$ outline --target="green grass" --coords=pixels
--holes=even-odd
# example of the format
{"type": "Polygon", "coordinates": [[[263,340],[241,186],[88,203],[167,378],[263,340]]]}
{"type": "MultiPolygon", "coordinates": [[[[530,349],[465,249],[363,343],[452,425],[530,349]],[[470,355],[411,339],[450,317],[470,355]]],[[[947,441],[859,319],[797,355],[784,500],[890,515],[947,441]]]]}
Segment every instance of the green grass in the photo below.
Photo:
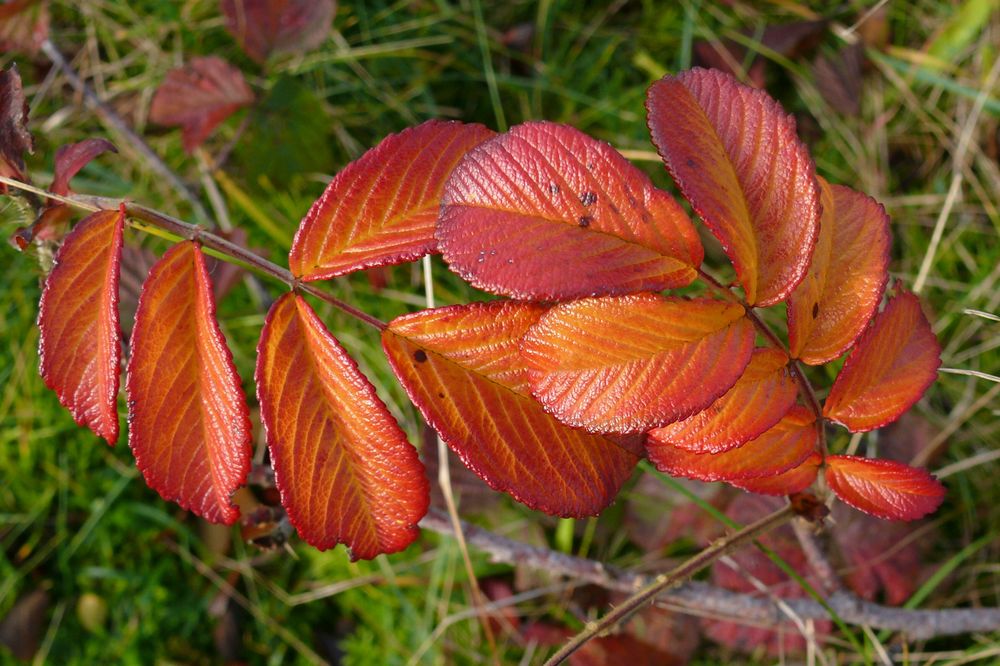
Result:
{"type": "MultiPolygon", "coordinates": [[[[116,2],[53,2],[52,39],[110,102],[185,179],[198,185],[197,161],[182,152],[179,133],[146,124],[149,97],[168,69],[192,54],[219,54],[244,69],[263,105],[223,124],[205,147],[213,155],[235,138],[243,115],[253,114],[218,183],[233,224],[249,231],[251,242],[280,264],[299,220],[332,174],[387,134],[432,117],[457,118],[496,127],[540,118],[569,123],[622,149],[650,151],[643,107],[645,88],[657,75],[689,65],[692,39],[736,37],[739,30],[801,19],[801,10],[825,11],[827,3],[597,2],[340,2],[334,36],[317,52],[277,60],[265,71],[246,58],[223,30],[215,0],[116,2]],[[503,43],[506,30],[529,26],[535,35],[524,51],[503,43]]],[[[469,616],[468,584],[456,542],[428,534],[402,555],[350,564],[342,548],[320,553],[295,541],[291,549],[261,553],[226,531],[210,530],[144,486],[124,440],[113,450],[76,425],[36,374],[38,266],[33,257],[6,252],[0,284],[0,480],[0,618],[33,589],[47,589],[51,602],[42,619],[40,660],[55,663],[219,663],[213,632],[227,611],[238,628],[243,659],[256,664],[311,663],[317,655],[351,664],[404,664],[421,650],[420,663],[478,663],[490,659],[480,623],[469,616]],[[96,627],[77,611],[83,595],[96,595],[107,607],[107,618],[96,627]]],[[[893,276],[913,285],[956,169],[951,156],[998,52],[999,18],[965,6],[983,3],[924,1],[887,4],[893,51],[873,57],[858,118],[841,116],[822,101],[806,61],[770,56],[770,90],[796,115],[823,176],[868,192],[884,203],[893,218],[893,276]],[[919,64],[916,55],[929,44],[948,58],[945,70],[919,64]]],[[[925,608],[999,604],[1000,487],[995,483],[1000,426],[996,383],[959,374],[943,374],[916,410],[943,434],[931,469],[946,469],[949,496],[937,519],[938,536],[926,555],[929,581],[911,601],[925,608]]],[[[941,233],[922,295],[944,348],[943,366],[1000,375],[1000,324],[964,311],[1000,312],[1000,174],[988,147],[1000,121],[1000,88],[989,89],[962,166],[961,193],[941,233]]],[[[47,184],[56,147],[91,136],[108,136],[122,148],[121,157],[101,157],[73,182],[79,192],[123,196],[190,219],[191,210],[57,81],[45,82],[45,61],[18,58],[30,103],[38,150],[30,162],[34,182],[47,184]]],[[[595,523],[560,524],[495,495],[477,517],[497,529],[564,549],[590,544],[588,556],[627,565],[641,559],[622,529],[622,500],[595,523]]],[[[358,361],[414,441],[420,441],[415,412],[391,374],[372,331],[322,307],[319,312],[358,361]]],[[[334,292],[383,320],[420,307],[423,290],[417,267],[393,268],[388,289],[376,293],[363,275],[335,281],[334,292]]],[[[220,303],[219,316],[249,394],[262,310],[242,285],[220,303]]],[[[540,593],[515,607],[525,619],[547,618],[582,627],[565,592],[540,593]]],[[[947,659],[989,657],[995,635],[936,640],[909,649],[947,659]]],[[[479,297],[435,259],[436,296],[444,305],[479,297]]],[[[833,659],[875,659],[874,636],[866,636],[863,657],[842,640],[827,648],[833,659]]],[[[511,570],[472,552],[477,577],[515,578],[511,570]]],[[[24,221],[20,202],[0,199],[5,234],[24,221]]],[[[525,649],[512,640],[498,641],[500,663],[519,663],[525,649]]],[[[696,654],[700,664],[734,658],[706,641],[696,654]]],[[[872,3],[852,1],[834,17],[844,26],[872,3]]],[[[671,187],[659,163],[641,162],[659,186],[671,187]]],[[[529,591],[549,584],[545,577],[518,570],[529,591]]],[[[279,285],[264,283],[270,297],[282,293],[279,285]]],[[[148,246],[162,250],[165,242],[146,238],[148,246]]],[[[823,50],[840,44],[828,34],[823,50]]]]}

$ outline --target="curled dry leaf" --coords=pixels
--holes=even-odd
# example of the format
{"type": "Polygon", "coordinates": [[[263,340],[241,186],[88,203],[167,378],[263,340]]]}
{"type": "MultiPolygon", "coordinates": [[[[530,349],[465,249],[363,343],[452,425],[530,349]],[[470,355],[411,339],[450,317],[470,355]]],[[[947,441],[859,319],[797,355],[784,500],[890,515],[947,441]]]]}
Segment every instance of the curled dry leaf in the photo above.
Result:
{"type": "Polygon", "coordinates": [[[526,334],[521,348],[532,393],[559,421],[596,432],[636,433],[689,417],[710,405],[732,387],[747,366],[753,349],[754,330],[742,306],[729,302],[667,298],[652,293],[576,300],[555,305],[526,334]]]}
{"type": "Polygon", "coordinates": [[[241,108],[253,104],[254,96],[241,71],[219,57],[194,57],[183,67],[171,70],[154,95],[150,111],[150,119],[155,123],[167,126],[178,126],[182,128],[182,138],[185,150],[190,153],[204,141],[218,125],[241,108]]]}
{"type": "Polygon", "coordinates": [[[888,278],[889,253],[891,242],[888,217],[883,207],[870,197],[845,187],[829,184],[820,178],[823,212],[819,238],[808,274],[789,298],[787,311],[790,355],[816,366],[838,357],[856,340],[877,310],[888,278]]]}
{"type": "Polygon", "coordinates": [[[751,305],[768,306],[785,300],[806,274],[818,234],[820,209],[815,167],[804,145],[797,139],[794,119],[764,92],[741,84],[723,72],[696,68],[674,76],[667,76],[650,86],[647,97],[648,121],[653,140],[669,172],[688,201],[718,239],[732,262],[751,305]]]}
{"type": "Polygon", "coordinates": [[[726,481],[731,485],[750,492],[766,495],[789,495],[803,491],[815,482],[823,459],[818,452],[812,452],[801,464],[777,475],[726,481]]]}
{"type": "Polygon", "coordinates": [[[610,439],[566,427],[551,416],[531,397],[518,344],[525,333],[541,316],[545,308],[531,303],[498,301],[426,310],[394,319],[383,334],[383,346],[393,370],[415,405],[466,465],[495,489],[507,493],[532,508],[554,515],[580,517],[599,514],[611,501],[638,461],[638,455],[610,439]]]}
{"type": "Polygon", "coordinates": [[[320,45],[329,33],[336,8],[335,0],[221,0],[221,10],[225,18],[226,27],[250,58],[262,64],[272,54],[308,51],[320,45]]]}
{"type": "Polygon", "coordinates": [[[915,520],[935,511],[943,500],[945,493],[944,486],[924,469],[911,467],[895,461],[847,456],[827,456],[826,461],[826,479],[829,486],[839,498],[849,505],[877,517],[892,520],[915,520]]]}
{"type": "Polygon", "coordinates": [[[8,0],[0,5],[0,52],[20,52],[33,55],[39,50],[43,42],[47,39],[49,30],[49,13],[47,0],[8,0]]]}
{"type": "Polygon", "coordinates": [[[250,469],[252,432],[248,408],[229,348],[215,318],[215,303],[203,253],[192,240],[174,245],[151,270],[140,295],[132,336],[126,388],[129,401],[129,443],[148,485],[168,499],[212,522],[231,524],[241,515],[229,497],[244,481],[250,469]]]}
{"type": "Polygon", "coordinates": [[[940,345],[921,309],[919,301],[915,295],[900,289],[890,300],[883,312],[879,313],[858,340],[837,377],[824,406],[824,416],[842,424],[853,432],[869,431],[895,421],[919,399],[934,380],[940,363],[940,345]]]}
{"type": "Polygon", "coordinates": [[[496,134],[482,125],[432,120],[389,137],[338,173],[301,222],[289,255],[289,267],[296,276],[308,281],[326,279],[365,268],[414,260],[436,249],[434,231],[445,183],[455,166],[469,150],[496,134]]]}
{"type": "MultiPolygon", "coordinates": [[[[24,96],[21,79],[16,66],[12,65],[9,69],[0,72],[0,175],[19,180],[26,180],[25,172],[24,153],[33,153],[34,147],[33,137],[27,129],[28,117],[28,106],[24,96]]],[[[7,192],[6,185],[0,186],[0,192],[7,192]]]]}
{"type": "Polygon", "coordinates": [[[278,488],[289,519],[304,540],[322,550],[343,542],[349,547],[352,559],[370,559],[379,554],[397,552],[407,547],[419,534],[417,524],[429,507],[429,486],[416,451],[353,360],[330,333],[303,297],[285,294],[271,308],[259,341],[256,374],[261,412],[278,488]]]}
{"type": "Polygon", "coordinates": [[[559,299],[660,290],[690,284],[704,255],[696,230],[680,206],[668,194],[653,187],[649,178],[608,145],[569,126],[546,122],[533,122],[520,125],[472,150],[457,166],[445,188],[437,233],[440,249],[450,268],[476,287],[520,299],[559,299]]]}
{"type": "Polygon", "coordinates": [[[76,225],[56,254],[55,267],[46,280],[41,299],[39,316],[40,340],[39,349],[41,374],[47,386],[56,392],[61,402],[72,414],[77,423],[89,428],[113,445],[119,437],[119,421],[116,403],[119,389],[121,348],[119,328],[118,293],[123,232],[125,216],[123,211],[108,210],[95,212],[76,225]]]}

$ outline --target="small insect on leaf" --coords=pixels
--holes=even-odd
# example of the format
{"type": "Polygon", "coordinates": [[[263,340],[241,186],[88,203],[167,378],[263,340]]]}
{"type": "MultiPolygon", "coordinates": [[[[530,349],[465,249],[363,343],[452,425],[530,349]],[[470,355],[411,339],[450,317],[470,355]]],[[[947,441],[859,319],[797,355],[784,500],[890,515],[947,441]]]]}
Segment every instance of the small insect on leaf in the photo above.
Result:
{"type": "Polygon", "coordinates": [[[568,126],[546,122],[530,122],[481,144],[460,162],[446,185],[437,232],[441,252],[451,269],[478,288],[520,299],[563,299],[597,295],[654,291],[690,284],[703,258],[703,250],[695,229],[681,207],[668,194],[653,187],[651,180],[610,146],[568,126]]]}
{"type": "Polygon", "coordinates": [[[281,500],[291,522],[305,541],[322,550],[343,542],[349,547],[352,559],[371,559],[379,554],[397,552],[407,547],[420,534],[417,524],[429,507],[429,484],[415,450],[363,373],[302,297],[286,293],[271,308],[259,341],[256,376],[261,413],[281,500]]]}
{"type": "Polygon", "coordinates": [[[123,233],[125,218],[124,211],[107,210],[93,213],[75,226],[56,254],[55,267],[46,280],[41,299],[39,315],[41,374],[47,386],[56,392],[62,404],[69,409],[78,424],[86,426],[113,445],[118,440],[119,422],[116,403],[119,389],[121,349],[119,325],[118,294],[123,233]]]}
{"type": "Polygon", "coordinates": [[[921,309],[919,301],[915,295],[900,289],[862,335],[848,357],[836,380],[824,405],[824,416],[842,424],[853,432],[867,431],[892,423],[917,402],[934,380],[940,363],[940,345],[921,309]]]}
{"type": "Polygon", "coordinates": [[[720,71],[695,68],[653,83],[647,94],[648,122],[654,143],[685,198],[721,243],[733,264],[750,305],[768,306],[785,300],[806,274],[818,235],[820,211],[819,195],[813,163],[804,145],[797,139],[794,120],[765,92],[740,84],[735,78],[720,71]]]}
{"type": "Polygon", "coordinates": [[[197,244],[187,240],[172,247],[151,270],[140,295],[132,336],[126,388],[129,408],[129,443],[148,485],[165,497],[211,522],[233,524],[240,512],[229,497],[244,481],[251,467],[251,428],[249,412],[232,356],[215,317],[215,301],[203,254],[197,244]]]}
{"type": "Polygon", "coordinates": [[[877,517],[892,520],[915,520],[935,511],[943,501],[945,490],[942,484],[924,469],[916,468],[895,461],[847,456],[827,456],[826,479],[829,486],[840,499],[853,507],[877,517]]]}
{"type": "Polygon", "coordinates": [[[432,120],[389,137],[338,173],[302,221],[295,237],[289,257],[289,267],[296,276],[308,281],[326,279],[365,268],[414,260],[436,249],[434,232],[445,184],[454,167],[468,151],[496,133],[481,125],[432,120]]]}

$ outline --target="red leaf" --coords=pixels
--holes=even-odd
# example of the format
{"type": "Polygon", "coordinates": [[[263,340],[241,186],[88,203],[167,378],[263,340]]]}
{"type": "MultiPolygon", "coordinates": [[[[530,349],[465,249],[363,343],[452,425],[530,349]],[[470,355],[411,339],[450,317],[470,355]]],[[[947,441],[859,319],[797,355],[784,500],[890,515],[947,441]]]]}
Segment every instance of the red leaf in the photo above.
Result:
{"type": "Polygon", "coordinates": [[[414,404],[465,464],[495,489],[507,493],[532,508],[559,516],[594,516],[610,503],[638,461],[638,457],[607,438],[568,428],[549,416],[529,394],[523,361],[518,352],[518,344],[527,329],[539,319],[544,309],[536,304],[497,301],[428,310],[396,318],[383,334],[383,346],[393,369],[414,404]]]}
{"type": "Polygon", "coordinates": [[[940,345],[920,307],[917,297],[900,289],[860,338],[848,357],[836,380],[824,405],[824,416],[842,424],[854,433],[881,427],[897,419],[917,401],[935,379],[940,362],[940,345]]]}
{"type": "Polygon", "coordinates": [[[44,0],[10,0],[0,4],[0,52],[17,51],[31,55],[36,53],[48,36],[49,28],[49,18],[48,3],[44,0]]]}
{"type": "Polygon", "coordinates": [[[798,466],[777,475],[749,479],[729,480],[729,484],[750,492],[767,495],[788,495],[800,492],[812,485],[817,477],[822,458],[819,453],[813,452],[798,466]]]}
{"type": "Polygon", "coordinates": [[[318,46],[327,38],[336,8],[335,0],[221,0],[221,9],[226,21],[226,28],[240,44],[248,56],[262,64],[272,54],[306,51],[318,46]]]}
{"type": "Polygon", "coordinates": [[[429,507],[429,485],[415,450],[353,360],[326,328],[305,299],[287,293],[271,307],[259,342],[256,375],[261,413],[283,506],[302,538],[322,551],[342,542],[349,547],[352,559],[370,559],[379,554],[403,551],[419,534],[417,524],[429,507]]]}
{"type": "Polygon", "coordinates": [[[65,196],[70,192],[69,182],[75,175],[97,156],[105,152],[118,153],[117,148],[108,140],[101,138],[90,138],[76,143],[64,145],[57,150],[55,158],[53,182],[50,189],[53,193],[65,196]]]}
{"type": "Polygon", "coordinates": [[[788,358],[783,351],[771,348],[755,350],[744,373],[730,390],[704,410],[686,419],[652,431],[648,434],[660,442],[696,453],[718,453],[735,448],[757,437],[779,422],[796,401],[797,387],[787,368],[788,358]]]}
{"type": "MultiPolygon", "coordinates": [[[[33,153],[34,147],[33,138],[27,128],[28,118],[28,106],[24,96],[21,79],[16,67],[12,65],[9,69],[0,72],[0,175],[23,181],[26,177],[23,153],[33,153]]],[[[6,192],[7,188],[4,184],[0,192],[6,192]]]]}
{"type": "Polygon", "coordinates": [[[766,306],[785,300],[806,273],[818,234],[820,207],[814,166],[804,145],[796,138],[794,122],[767,93],[738,83],[734,78],[716,70],[694,69],[675,76],[667,76],[650,86],[647,99],[648,121],[653,141],[680,190],[720,242],[734,265],[750,304],[766,306]]]}
{"type": "Polygon", "coordinates": [[[841,500],[857,509],[878,517],[891,520],[915,520],[935,511],[943,500],[945,493],[944,486],[924,469],[911,467],[895,461],[847,456],[827,456],[825,474],[828,485],[841,500]]]}
{"type": "Polygon", "coordinates": [[[521,346],[533,395],[560,421],[596,432],[634,433],[689,417],[707,407],[733,386],[748,364],[753,347],[754,330],[741,305],[704,299],[691,301],[648,294],[587,299],[560,304],[550,309],[526,335],[521,346]]]}
{"type": "Polygon", "coordinates": [[[888,276],[888,265],[891,242],[888,217],[883,207],[870,197],[842,186],[831,186],[821,179],[823,214],[819,238],[807,276],[794,291],[788,301],[789,348],[792,356],[814,365],[822,364],[839,356],[856,340],[877,310],[888,276]]]}
{"type": "Polygon", "coordinates": [[[416,259],[435,249],[434,231],[445,183],[455,166],[468,151],[495,133],[481,125],[432,120],[389,137],[338,173],[304,218],[296,234],[289,257],[289,267],[296,276],[306,280],[326,279],[364,268],[416,259]]]}
{"type": "Polygon", "coordinates": [[[611,147],[568,126],[545,122],[523,124],[475,148],[456,168],[445,189],[437,234],[442,254],[452,269],[476,287],[523,299],[564,299],[592,295],[619,294],[683,286],[693,281],[704,254],[695,229],[679,205],[611,147]]]}
{"type": "Polygon", "coordinates": [[[809,457],[815,446],[818,434],[813,414],[802,406],[796,406],[775,426],[763,434],[738,448],[720,453],[695,453],[673,446],[657,437],[654,430],[647,438],[646,445],[650,460],[659,470],[674,476],[680,476],[705,481],[728,481],[759,478],[781,474],[799,465],[809,457]]]}
{"type": "Polygon", "coordinates": [[[218,125],[241,108],[253,104],[254,96],[241,71],[219,57],[193,57],[185,67],[171,70],[154,95],[150,111],[150,120],[160,125],[181,127],[184,149],[190,154],[202,143],[218,125]]]}
{"type": "Polygon", "coordinates": [[[39,312],[41,374],[46,384],[58,394],[60,402],[72,413],[76,423],[89,428],[113,445],[118,440],[119,422],[116,404],[119,386],[121,349],[118,318],[118,288],[122,242],[125,216],[123,211],[107,210],[94,213],[79,223],[67,237],[55,257],[55,267],[47,278],[41,299],[39,312]]]}
{"type": "Polygon", "coordinates": [[[215,304],[203,254],[195,242],[187,241],[173,246],[149,272],[140,297],[132,336],[126,388],[129,400],[129,443],[148,485],[166,498],[214,523],[233,524],[240,512],[230,501],[231,494],[243,483],[250,469],[252,432],[247,405],[229,348],[215,318],[215,304]]]}

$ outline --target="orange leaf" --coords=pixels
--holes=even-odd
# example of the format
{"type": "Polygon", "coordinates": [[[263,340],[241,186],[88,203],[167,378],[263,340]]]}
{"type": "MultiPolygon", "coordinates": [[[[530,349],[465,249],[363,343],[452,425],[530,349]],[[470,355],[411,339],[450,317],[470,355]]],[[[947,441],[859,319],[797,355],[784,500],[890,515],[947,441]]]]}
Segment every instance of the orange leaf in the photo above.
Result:
{"type": "Polygon", "coordinates": [[[124,211],[104,210],[92,214],[79,223],[65,239],[55,258],[55,267],[47,278],[41,299],[38,323],[40,330],[40,372],[47,386],[56,392],[60,401],[71,413],[78,424],[88,427],[113,445],[118,440],[119,422],[116,404],[119,387],[121,350],[118,305],[118,289],[123,231],[125,218],[124,211]]]}
{"type": "Polygon", "coordinates": [[[842,424],[853,432],[868,431],[891,423],[917,402],[936,377],[936,372],[940,364],[940,345],[921,309],[918,299],[911,293],[900,290],[862,335],[848,357],[836,380],[824,405],[824,416],[842,424]]]}
{"type": "Polygon", "coordinates": [[[251,427],[247,405],[229,348],[216,320],[214,297],[203,254],[195,242],[187,241],[173,246],[150,271],[140,296],[132,335],[126,387],[129,400],[129,443],[148,485],[170,500],[212,522],[231,524],[239,517],[239,510],[230,502],[230,496],[244,481],[251,465],[251,427]]]}
{"type": "Polygon", "coordinates": [[[683,419],[706,408],[733,386],[748,364],[753,347],[754,330],[741,305],[721,301],[666,298],[652,293],[576,300],[551,308],[527,334],[521,346],[533,395],[560,421],[596,432],[635,433],[683,419]]]}
{"type": "Polygon", "coordinates": [[[890,245],[889,219],[883,207],[870,197],[845,187],[830,185],[820,178],[823,208],[819,238],[808,274],[788,299],[788,322],[790,355],[814,366],[836,358],[856,340],[877,310],[888,276],[887,270],[890,245]]]}
{"type": "Polygon", "coordinates": [[[696,68],[674,76],[667,76],[650,86],[647,97],[648,122],[655,145],[682,193],[720,242],[734,265],[750,304],[766,306],[785,300],[806,274],[818,233],[820,210],[814,163],[796,135],[794,119],[764,92],[738,83],[736,79],[719,71],[696,68]]]}
{"type": "Polygon", "coordinates": [[[303,280],[321,280],[366,268],[416,259],[436,249],[434,231],[445,183],[455,166],[469,151],[496,133],[481,125],[432,120],[389,137],[338,173],[304,218],[296,234],[289,257],[290,270],[303,280]]]}
{"type": "Polygon", "coordinates": [[[813,414],[802,406],[796,406],[775,426],[755,439],[738,448],[720,453],[695,453],[673,446],[657,437],[654,430],[648,437],[646,445],[650,460],[659,470],[672,475],[707,481],[735,481],[753,479],[781,474],[799,465],[809,457],[815,446],[818,435],[813,414]]]}
{"type": "Polygon", "coordinates": [[[818,452],[813,452],[798,466],[777,475],[747,479],[729,480],[729,484],[750,492],[767,495],[788,495],[800,492],[811,486],[817,477],[822,458],[818,452]]]}
{"type": "Polygon", "coordinates": [[[883,459],[873,459],[850,456],[827,456],[826,479],[829,486],[840,499],[857,509],[878,517],[891,520],[915,520],[935,511],[941,503],[945,494],[944,486],[924,469],[911,467],[899,462],[883,459]]]}
{"type": "Polygon", "coordinates": [[[637,463],[638,457],[607,438],[568,428],[549,416],[530,395],[518,344],[527,329],[538,320],[544,309],[536,304],[498,301],[428,310],[396,318],[383,334],[383,346],[394,371],[415,405],[465,464],[495,489],[507,493],[532,508],[559,516],[594,516],[610,503],[637,463]]]}
{"type": "Polygon", "coordinates": [[[684,286],[694,279],[704,253],[694,227],[682,209],[668,194],[654,188],[649,178],[606,143],[598,141],[569,126],[546,122],[529,122],[476,147],[456,168],[445,189],[437,234],[443,256],[453,270],[476,287],[523,299],[564,299],[592,295],[619,294],[684,286]]]}
{"type": "Polygon", "coordinates": [[[407,547],[420,534],[417,525],[429,506],[429,484],[415,450],[353,360],[329,332],[306,301],[293,294],[285,294],[271,308],[259,341],[256,374],[261,412],[281,499],[291,522],[305,541],[322,550],[344,542],[350,549],[352,559],[370,559],[379,554],[397,552],[407,547]]]}
{"type": "Polygon", "coordinates": [[[652,431],[657,440],[694,453],[718,453],[735,448],[755,438],[778,423],[796,401],[797,387],[787,368],[788,358],[783,351],[771,348],[761,348],[755,350],[744,373],[730,390],[704,410],[686,419],[652,431]]]}

